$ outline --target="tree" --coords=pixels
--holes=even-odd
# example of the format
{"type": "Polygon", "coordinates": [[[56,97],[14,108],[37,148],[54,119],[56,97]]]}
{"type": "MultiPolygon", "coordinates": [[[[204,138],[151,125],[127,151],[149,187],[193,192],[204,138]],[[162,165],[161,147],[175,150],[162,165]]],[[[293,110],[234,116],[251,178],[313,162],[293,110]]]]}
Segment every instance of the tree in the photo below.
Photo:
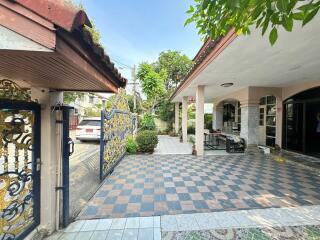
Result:
{"type": "Polygon", "coordinates": [[[165,86],[167,90],[177,86],[180,82],[187,74],[188,72],[191,68],[193,63],[192,62],[186,55],[182,55],[179,51],[175,51],[167,50],[169,51],[164,51],[160,53],[158,60],[155,64],[154,64],[157,71],[165,70],[167,73],[167,77],[165,80],[165,86]]]}
{"type": "Polygon", "coordinates": [[[69,104],[75,102],[77,98],[81,98],[84,94],[79,92],[64,92],[63,95],[64,99],[64,103],[69,104]]]}
{"type": "Polygon", "coordinates": [[[167,73],[163,70],[162,69],[159,73],[155,71],[154,67],[150,64],[146,63],[141,63],[138,68],[137,77],[139,79],[141,86],[142,90],[146,96],[149,103],[150,103],[150,107],[152,111],[153,111],[159,100],[164,93],[165,95],[164,81],[167,77],[167,73]]]}
{"type": "Polygon", "coordinates": [[[195,5],[190,7],[187,13],[192,16],[186,21],[185,25],[195,22],[200,34],[206,38],[217,39],[220,37],[225,36],[233,27],[238,34],[250,34],[250,26],[255,25],[256,28],[260,28],[263,36],[269,28],[269,40],[272,46],[275,43],[278,37],[278,31],[279,27],[283,27],[287,31],[291,32],[295,22],[302,22],[302,26],[303,26],[310,22],[318,12],[320,7],[320,0],[195,0],[195,5]]]}

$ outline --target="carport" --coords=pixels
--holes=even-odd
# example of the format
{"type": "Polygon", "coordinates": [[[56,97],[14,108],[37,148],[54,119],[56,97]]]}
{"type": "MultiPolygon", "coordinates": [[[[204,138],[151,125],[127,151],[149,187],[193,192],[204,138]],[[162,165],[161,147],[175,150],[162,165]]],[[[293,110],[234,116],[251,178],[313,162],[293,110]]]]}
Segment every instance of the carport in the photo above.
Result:
{"type": "Polygon", "coordinates": [[[125,87],[127,81],[119,73],[102,47],[95,43],[88,29],[91,25],[89,20],[85,13],[60,0],[33,1],[23,0],[10,1],[0,0],[0,100],[1,127],[0,152],[0,190],[1,214],[0,238],[22,239],[32,233],[36,233],[35,229],[51,232],[68,223],[66,213],[69,209],[67,204],[69,179],[64,173],[68,170],[68,157],[71,150],[68,141],[68,108],[63,105],[63,91],[104,92],[116,93],[120,87],[125,87]],[[13,178],[19,186],[13,196],[10,191],[13,178]],[[19,136],[10,141],[4,137],[9,132],[9,136],[19,136]],[[8,149],[15,149],[14,154],[8,154],[8,149]],[[26,171],[31,178],[23,177],[26,171]]]}

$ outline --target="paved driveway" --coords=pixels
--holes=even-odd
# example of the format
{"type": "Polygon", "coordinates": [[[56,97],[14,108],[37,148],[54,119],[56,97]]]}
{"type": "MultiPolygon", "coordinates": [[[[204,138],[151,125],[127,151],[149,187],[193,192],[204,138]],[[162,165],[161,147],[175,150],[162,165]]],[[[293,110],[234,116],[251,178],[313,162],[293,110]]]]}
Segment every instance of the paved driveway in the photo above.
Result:
{"type": "Polygon", "coordinates": [[[70,167],[69,171],[70,181],[70,218],[72,219],[76,218],[79,213],[88,201],[94,194],[98,188],[100,184],[99,173],[99,144],[94,142],[86,142],[82,143],[75,139],[74,132],[71,132],[71,136],[75,143],[75,149],[74,153],[70,158],[70,167]]]}
{"type": "Polygon", "coordinates": [[[78,218],[82,219],[103,218],[112,218],[142,216],[220,211],[276,207],[284,207],[320,204],[320,178],[317,174],[299,166],[289,163],[279,163],[262,155],[220,156],[208,156],[201,158],[189,155],[132,155],[124,158],[115,170],[112,175],[108,177],[95,195],[86,206],[78,218]]]}

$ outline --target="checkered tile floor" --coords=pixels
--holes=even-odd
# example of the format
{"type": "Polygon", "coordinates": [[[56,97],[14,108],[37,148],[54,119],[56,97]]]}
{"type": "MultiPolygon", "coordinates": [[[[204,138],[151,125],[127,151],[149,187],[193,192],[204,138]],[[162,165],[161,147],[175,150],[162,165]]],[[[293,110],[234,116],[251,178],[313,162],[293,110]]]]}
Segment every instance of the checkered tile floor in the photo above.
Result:
{"type": "Polygon", "coordinates": [[[111,218],[189,213],[220,211],[275,207],[283,207],[320,204],[320,177],[308,170],[290,163],[280,163],[263,155],[237,155],[196,157],[191,155],[132,155],[124,158],[116,168],[112,175],[108,177],[95,195],[86,206],[78,218],[80,219],[111,218]]]}

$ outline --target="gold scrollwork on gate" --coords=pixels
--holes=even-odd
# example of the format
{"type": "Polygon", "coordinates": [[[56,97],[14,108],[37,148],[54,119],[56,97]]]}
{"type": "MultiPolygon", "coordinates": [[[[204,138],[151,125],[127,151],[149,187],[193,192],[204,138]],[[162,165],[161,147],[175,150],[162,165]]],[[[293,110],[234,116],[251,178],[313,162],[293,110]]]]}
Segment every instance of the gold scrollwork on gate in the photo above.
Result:
{"type": "Polygon", "coordinates": [[[15,100],[20,100],[30,102],[31,100],[31,95],[29,90],[23,89],[17,84],[12,81],[8,79],[3,79],[1,80],[0,81],[0,99],[15,100]]]}
{"type": "Polygon", "coordinates": [[[32,159],[33,137],[34,115],[31,110],[24,110],[0,109],[0,239],[14,239],[27,229],[34,222],[33,203],[33,176],[32,159]]]}
{"type": "Polygon", "coordinates": [[[117,95],[111,101],[112,110],[104,111],[104,149],[103,162],[102,171],[104,176],[112,166],[125,154],[126,150],[126,142],[128,136],[132,135],[133,129],[133,116],[130,111],[125,91],[126,90],[120,89],[117,95]]]}

